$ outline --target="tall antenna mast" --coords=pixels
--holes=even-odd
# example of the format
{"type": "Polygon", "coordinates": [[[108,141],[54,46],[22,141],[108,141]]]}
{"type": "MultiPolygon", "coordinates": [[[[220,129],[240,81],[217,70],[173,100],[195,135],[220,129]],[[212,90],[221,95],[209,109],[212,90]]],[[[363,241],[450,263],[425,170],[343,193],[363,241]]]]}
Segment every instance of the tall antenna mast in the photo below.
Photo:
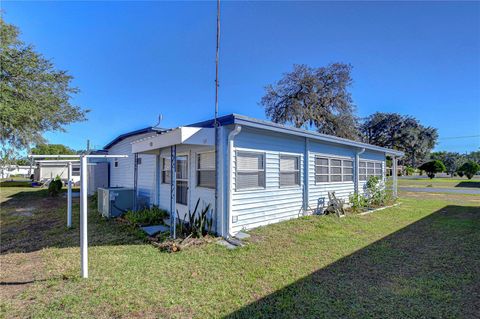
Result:
{"type": "MultiPolygon", "coordinates": [[[[218,120],[218,96],[219,84],[218,80],[219,58],[219,52],[220,30],[220,0],[217,0],[217,15],[216,38],[216,69],[215,76],[216,74],[215,83],[215,112],[214,119],[215,141],[215,166],[216,172],[218,172],[220,159],[219,149],[220,141],[220,130],[218,120]]],[[[222,221],[222,225],[220,227],[220,231],[222,236],[224,235],[223,230],[223,218],[219,218],[223,210],[219,209],[220,205],[218,196],[221,183],[220,174],[216,173],[215,181],[215,213],[217,221],[222,221]]],[[[215,229],[218,233],[218,227],[219,223],[215,222],[215,229]]]]}
{"type": "Polygon", "coordinates": [[[219,83],[218,79],[219,59],[219,52],[220,30],[220,0],[217,0],[217,17],[216,38],[216,74],[215,83],[215,107],[214,124],[216,128],[218,125],[217,121],[218,113],[218,95],[219,83]]]}

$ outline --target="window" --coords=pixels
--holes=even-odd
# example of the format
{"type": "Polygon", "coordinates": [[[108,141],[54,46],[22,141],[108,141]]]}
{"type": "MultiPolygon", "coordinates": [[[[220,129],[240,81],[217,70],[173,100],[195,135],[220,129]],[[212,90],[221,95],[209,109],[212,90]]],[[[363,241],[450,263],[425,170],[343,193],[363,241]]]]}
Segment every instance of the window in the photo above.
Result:
{"type": "MultiPolygon", "coordinates": [[[[180,204],[187,205],[188,201],[188,160],[187,156],[177,156],[176,167],[176,203],[180,204]]],[[[171,160],[168,158],[163,158],[162,163],[162,183],[167,184],[171,184],[171,160]]]]}
{"type": "Polygon", "coordinates": [[[334,182],[349,182],[353,181],[353,161],[333,158],[321,157],[315,157],[315,183],[334,182]]]}
{"type": "Polygon", "coordinates": [[[299,166],[300,159],[298,156],[294,156],[280,155],[280,187],[285,186],[300,186],[300,171],[299,166]]]}
{"type": "Polygon", "coordinates": [[[166,184],[170,184],[171,182],[171,160],[167,158],[163,158],[162,161],[162,183],[166,184]]]}
{"type": "Polygon", "coordinates": [[[207,153],[202,153],[197,155],[197,186],[202,187],[211,188],[215,188],[215,181],[216,183],[215,176],[215,152],[209,152],[207,153]]]}
{"type": "Polygon", "coordinates": [[[328,158],[324,158],[316,157],[315,160],[315,182],[318,183],[325,182],[329,182],[329,160],[328,158]]]}
{"type": "Polygon", "coordinates": [[[381,179],[383,178],[383,171],[382,167],[383,163],[379,162],[361,161],[360,160],[359,167],[359,180],[362,181],[367,181],[371,176],[375,176],[381,179]]]}
{"type": "Polygon", "coordinates": [[[80,176],[80,167],[72,167],[72,176],[80,176]]]}
{"type": "Polygon", "coordinates": [[[351,160],[343,160],[342,163],[343,172],[342,170],[343,181],[353,181],[353,161],[351,160]]]}
{"type": "Polygon", "coordinates": [[[236,152],[236,189],[239,190],[246,189],[265,188],[265,156],[263,153],[241,152],[236,152]]]}

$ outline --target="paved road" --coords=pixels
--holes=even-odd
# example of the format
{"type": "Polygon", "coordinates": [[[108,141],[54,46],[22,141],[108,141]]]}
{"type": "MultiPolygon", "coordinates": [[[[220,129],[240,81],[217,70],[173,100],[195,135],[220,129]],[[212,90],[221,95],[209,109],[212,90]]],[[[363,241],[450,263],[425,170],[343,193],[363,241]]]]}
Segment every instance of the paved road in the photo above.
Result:
{"type": "Polygon", "coordinates": [[[435,188],[431,187],[425,188],[403,187],[399,187],[399,190],[411,192],[417,192],[438,193],[442,193],[459,194],[480,195],[480,189],[463,189],[441,188],[435,188]]]}

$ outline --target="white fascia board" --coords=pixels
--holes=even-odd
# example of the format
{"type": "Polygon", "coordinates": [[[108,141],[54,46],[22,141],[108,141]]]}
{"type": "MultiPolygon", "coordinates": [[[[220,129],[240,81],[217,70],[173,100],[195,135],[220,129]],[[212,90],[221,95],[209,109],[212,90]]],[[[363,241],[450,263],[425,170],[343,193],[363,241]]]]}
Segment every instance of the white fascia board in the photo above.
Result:
{"type": "Polygon", "coordinates": [[[187,144],[194,145],[214,145],[214,129],[210,128],[188,127],[180,127],[170,131],[151,137],[139,140],[132,143],[132,153],[142,153],[175,145],[187,144]]]}

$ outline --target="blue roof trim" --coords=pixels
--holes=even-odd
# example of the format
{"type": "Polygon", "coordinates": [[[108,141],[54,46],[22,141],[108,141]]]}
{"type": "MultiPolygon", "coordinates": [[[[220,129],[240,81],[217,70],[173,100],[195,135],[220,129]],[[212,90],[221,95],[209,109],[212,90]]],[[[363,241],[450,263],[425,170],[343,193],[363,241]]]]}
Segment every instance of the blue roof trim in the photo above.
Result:
{"type": "MultiPolygon", "coordinates": [[[[356,147],[361,149],[365,148],[366,149],[385,153],[389,155],[404,156],[404,152],[360,142],[325,134],[287,126],[269,121],[253,118],[238,114],[231,114],[217,118],[220,125],[225,125],[236,124],[248,126],[288,134],[305,137],[317,140],[356,147]]],[[[213,127],[214,121],[215,120],[211,119],[206,121],[195,123],[187,126],[202,127],[213,127]]]]}
{"type": "MultiPolygon", "coordinates": [[[[217,118],[217,120],[221,126],[226,125],[234,124],[234,122],[235,114],[230,114],[228,115],[222,116],[217,118]]],[[[214,119],[210,119],[208,120],[187,125],[189,127],[214,127],[214,119]]]]}
{"type": "Polygon", "coordinates": [[[260,129],[266,129],[277,132],[310,138],[327,142],[341,144],[359,148],[363,148],[375,151],[383,152],[390,155],[400,156],[404,156],[404,152],[360,142],[325,134],[287,126],[268,121],[253,118],[237,114],[230,115],[234,118],[234,123],[236,124],[259,128],[260,129]]]}
{"type": "Polygon", "coordinates": [[[103,149],[107,150],[119,142],[129,137],[146,133],[154,132],[158,132],[160,133],[166,131],[166,130],[162,128],[151,127],[147,127],[142,129],[141,129],[122,134],[120,135],[116,138],[106,145],[105,145],[103,149]]]}

